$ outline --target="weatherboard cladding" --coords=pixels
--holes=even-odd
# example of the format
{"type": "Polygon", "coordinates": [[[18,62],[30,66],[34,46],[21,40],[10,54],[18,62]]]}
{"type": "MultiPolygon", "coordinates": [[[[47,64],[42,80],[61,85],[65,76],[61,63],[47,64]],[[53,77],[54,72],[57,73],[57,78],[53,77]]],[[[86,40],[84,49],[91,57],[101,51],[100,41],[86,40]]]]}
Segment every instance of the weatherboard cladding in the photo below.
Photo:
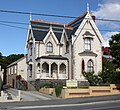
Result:
{"type": "Polygon", "coordinates": [[[72,28],[66,25],[60,24],[59,23],[57,24],[49,22],[37,21],[33,22],[35,21],[31,21],[32,31],[33,31],[33,35],[36,41],[42,41],[45,37],[49,31],[51,25],[53,32],[58,40],[59,41],[60,41],[63,31],[64,28],[66,32],[68,38],[71,38],[72,30],[72,28]]]}

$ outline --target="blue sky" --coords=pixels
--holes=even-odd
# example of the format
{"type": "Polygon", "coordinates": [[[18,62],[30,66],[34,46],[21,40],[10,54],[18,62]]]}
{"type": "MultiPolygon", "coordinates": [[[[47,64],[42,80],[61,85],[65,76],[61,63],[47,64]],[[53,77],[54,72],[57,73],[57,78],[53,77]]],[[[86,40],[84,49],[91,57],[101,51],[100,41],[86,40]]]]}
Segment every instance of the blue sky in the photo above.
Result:
{"type": "MultiPolygon", "coordinates": [[[[90,11],[93,11],[96,15],[97,18],[116,19],[120,19],[118,16],[118,13],[120,16],[120,4],[119,0],[0,0],[0,10],[7,10],[18,11],[27,12],[40,13],[51,14],[62,15],[75,16],[79,16],[85,12],[86,12],[86,4],[89,3],[90,9],[90,11]],[[114,12],[112,10],[113,7],[115,11],[114,12]],[[114,13],[114,17],[113,14],[113,13],[114,13]],[[112,7],[111,5],[112,3],[112,7]]],[[[30,19],[29,15],[25,15],[17,14],[6,13],[0,12],[0,51],[4,55],[6,56],[12,54],[19,54],[24,53],[25,55],[25,45],[27,34],[28,25],[23,25],[11,24],[1,22],[2,21],[20,22],[29,24],[29,19],[30,19]],[[8,25],[17,26],[24,28],[26,29],[22,29],[9,26],[6,26],[6,24],[8,25]]],[[[120,31],[120,27],[119,23],[106,23],[97,21],[97,24],[100,29],[109,29],[113,30],[113,32],[109,31],[101,32],[105,38],[106,40],[107,43],[109,38],[110,40],[110,35],[112,35],[118,32],[119,29],[120,31]]],[[[65,23],[69,23],[69,22],[74,19],[57,18],[53,17],[37,16],[33,15],[35,16],[32,16],[32,19],[42,19],[48,21],[65,23]]]]}

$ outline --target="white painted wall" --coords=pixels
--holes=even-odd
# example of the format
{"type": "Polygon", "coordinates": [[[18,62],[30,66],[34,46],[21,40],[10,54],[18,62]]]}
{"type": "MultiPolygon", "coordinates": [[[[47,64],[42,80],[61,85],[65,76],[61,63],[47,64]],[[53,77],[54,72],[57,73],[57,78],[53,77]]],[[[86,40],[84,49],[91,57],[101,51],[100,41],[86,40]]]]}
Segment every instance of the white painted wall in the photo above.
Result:
{"type": "Polygon", "coordinates": [[[79,81],[84,81],[85,79],[82,74],[81,72],[82,70],[81,71],[82,58],[84,59],[85,63],[85,69],[87,72],[87,63],[89,59],[93,59],[92,60],[94,63],[94,70],[96,75],[99,71],[103,70],[102,69],[102,54],[101,47],[101,43],[96,33],[93,29],[90,23],[91,22],[86,22],[88,23],[85,23],[84,27],[81,32],[77,33],[78,36],[76,36],[75,41],[73,45],[73,51],[74,63],[73,67],[74,67],[73,71],[74,75],[74,79],[81,80],[79,81]],[[80,56],[79,53],[84,52],[84,41],[83,34],[86,32],[84,31],[88,31],[94,35],[93,37],[91,50],[92,52],[97,54],[97,57],[93,56],[80,56]]]}
{"type": "Polygon", "coordinates": [[[22,60],[18,62],[17,67],[18,68],[17,71],[17,75],[22,75],[20,76],[26,80],[28,80],[27,75],[27,69],[26,58],[25,56],[23,60],[22,58],[22,60]]]}

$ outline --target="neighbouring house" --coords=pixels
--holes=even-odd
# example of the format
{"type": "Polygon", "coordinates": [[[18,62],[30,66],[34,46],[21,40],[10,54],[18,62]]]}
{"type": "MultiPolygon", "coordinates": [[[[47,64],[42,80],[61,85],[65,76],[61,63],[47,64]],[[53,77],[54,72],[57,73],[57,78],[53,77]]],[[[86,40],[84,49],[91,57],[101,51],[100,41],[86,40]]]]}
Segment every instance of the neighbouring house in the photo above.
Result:
{"type": "Polygon", "coordinates": [[[27,85],[28,76],[27,75],[27,67],[26,60],[26,56],[23,57],[16,61],[7,66],[7,85],[12,86],[10,87],[21,89],[22,87],[22,89],[26,87],[27,85]]]}
{"type": "Polygon", "coordinates": [[[107,61],[112,61],[113,60],[112,53],[110,50],[110,47],[102,47],[103,57],[102,55],[102,60],[106,62],[107,61]]]}
{"type": "Polygon", "coordinates": [[[96,74],[100,71],[102,70],[102,46],[103,38],[95,23],[95,17],[93,13],[91,15],[88,10],[87,12],[82,15],[82,16],[78,17],[69,23],[67,24],[58,23],[54,22],[49,22],[42,20],[30,20],[27,37],[26,44],[27,52],[27,56],[26,60],[27,62],[27,66],[28,80],[32,82],[34,82],[37,80],[62,80],[73,79],[79,81],[80,85],[81,84],[87,81],[83,75],[83,72],[93,72],[96,74]]]}

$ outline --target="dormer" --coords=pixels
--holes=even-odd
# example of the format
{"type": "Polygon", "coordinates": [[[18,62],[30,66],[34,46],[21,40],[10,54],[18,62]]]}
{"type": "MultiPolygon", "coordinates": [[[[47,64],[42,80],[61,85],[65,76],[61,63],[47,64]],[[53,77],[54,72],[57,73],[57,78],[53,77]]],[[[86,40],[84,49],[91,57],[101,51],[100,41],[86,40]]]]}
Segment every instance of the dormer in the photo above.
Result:
{"type": "Polygon", "coordinates": [[[83,35],[84,40],[85,38],[94,39],[94,36],[93,38],[94,34],[90,33],[92,32],[86,31],[85,32],[83,35]]]}

